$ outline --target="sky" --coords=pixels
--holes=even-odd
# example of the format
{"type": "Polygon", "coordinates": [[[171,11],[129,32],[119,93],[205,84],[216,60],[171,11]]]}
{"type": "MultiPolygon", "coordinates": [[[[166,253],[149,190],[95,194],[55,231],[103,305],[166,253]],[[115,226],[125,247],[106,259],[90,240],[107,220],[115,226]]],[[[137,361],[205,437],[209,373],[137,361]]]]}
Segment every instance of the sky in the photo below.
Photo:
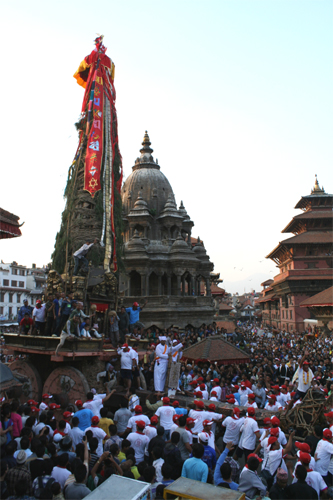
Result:
{"type": "Polygon", "coordinates": [[[108,55],[116,65],[115,81],[120,142],[125,178],[129,175],[140,148],[145,129],[149,133],[155,157],[172,185],[177,203],[183,200],[185,207],[195,224],[192,235],[200,236],[223,281],[222,286],[230,293],[259,290],[261,282],[278,274],[275,264],[264,257],[282,240],[289,237],[280,232],[298,212],[293,208],[302,195],[310,194],[316,175],[327,192],[333,193],[332,157],[333,115],[332,23],[333,5],[332,0],[171,0],[81,1],[71,0],[54,2],[17,0],[2,6],[0,37],[2,47],[1,112],[2,157],[1,162],[0,206],[20,217],[22,237],[1,241],[0,260],[31,266],[33,262],[39,266],[49,263],[65,202],[63,196],[68,170],[76,151],[78,138],[74,125],[80,114],[83,95],[73,76],[81,60],[93,50],[96,33],[103,33],[108,55]]]}

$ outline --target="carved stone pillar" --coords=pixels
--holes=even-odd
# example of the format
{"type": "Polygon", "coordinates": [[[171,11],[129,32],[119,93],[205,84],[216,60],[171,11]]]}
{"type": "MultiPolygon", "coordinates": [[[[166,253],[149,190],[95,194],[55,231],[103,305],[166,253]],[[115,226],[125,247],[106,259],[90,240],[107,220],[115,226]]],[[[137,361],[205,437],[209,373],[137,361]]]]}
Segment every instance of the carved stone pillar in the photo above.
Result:
{"type": "Polygon", "coordinates": [[[167,277],[167,292],[168,296],[171,296],[171,277],[169,274],[167,277]]]}
{"type": "Polygon", "coordinates": [[[186,294],[185,288],[186,286],[186,281],[184,275],[181,279],[182,283],[182,296],[185,296],[186,294]]]}
{"type": "Polygon", "coordinates": [[[181,294],[181,276],[179,275],[177,275],[177,295],[180,296],[181,294]]]}
{"type": "Polygon", "coordinates": [[[206,278],[206,292],[207,296],[211,296],[211,288],[210,279],[208,278],[206,278]]]}
{"type": "Polygon", "coordinates": [[[162,295],[162,276],[160,275],[158,275],[158,294],[159,296],[162,295]]]}
{"type": "Polygon", "coordinates": [[[192,275],[191,279],[190,284],[191,282],[191,287],[190,294],[188,295],[193,295],[195,296],[196,294],[195,279],[192,275]]]}
{"type": "Polygon", "coordinates": [[[140,274],[141,276],[141,296],[145,296],[145,287],[146,275],[144,274],[140,274]]]}
{"type": "Polygon", "coordinates": [[[149,296],[150,293],[149,288],[149,277],[148,273],[145,277],[146,283],[146,296],[149,296]]]}

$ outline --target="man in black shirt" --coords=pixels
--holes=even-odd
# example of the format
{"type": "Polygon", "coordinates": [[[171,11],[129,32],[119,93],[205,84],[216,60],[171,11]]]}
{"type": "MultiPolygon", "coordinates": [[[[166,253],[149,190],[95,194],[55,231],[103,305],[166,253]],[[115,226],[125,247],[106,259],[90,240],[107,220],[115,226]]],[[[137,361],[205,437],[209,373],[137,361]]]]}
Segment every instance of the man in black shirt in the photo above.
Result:
{"type": "Polygon", "coordinates": [[[163,449],[164,449],[165,445],[165,440],[164,442],[163,436],[165,431],[163,426],[158,426],[157,429],[157,436],[151,439],[148,445],[149,459],[149,464],[151,465],[153,461],[152,452],[153,448],[155,447],[159,447],[163,449]]]}
{"type": "Polygon", "coordinates": [[[297,482],[286,487],[285,491],[286,495],[286,498],[290,499],[301,500],[318,500],[318,495],[315,489],[308,485],[305,480],[307,475],[307,469],[302,465],[298,465],[295,472],[297,482]]]}
{"type": "Polygon", "coordinates": [[[288,473],[283,469],[279,467],[277,470],[276,477],[276,481],[271,488],[269,492],[269,498],[272,500],[285,500],[286,498],[285,488],[286,488],[288,481],[288,473]]]}

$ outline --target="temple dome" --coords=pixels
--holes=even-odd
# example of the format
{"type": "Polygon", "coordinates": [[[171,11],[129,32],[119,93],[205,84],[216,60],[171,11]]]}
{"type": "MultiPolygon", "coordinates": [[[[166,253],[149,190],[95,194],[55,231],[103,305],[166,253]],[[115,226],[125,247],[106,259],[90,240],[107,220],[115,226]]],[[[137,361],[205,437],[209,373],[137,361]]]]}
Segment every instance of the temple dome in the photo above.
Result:
{"type": "Polygon", "coordinates": [[[155,162],[152,155],[153,149],[149,146],[151,145],[147,131],[142,142],[141,156],[136,159],[135,164],[132,168],[132,172],[124,183],[121,194],[124,213],[126,216],[134,205],[139,192],[146,203],[149,211],[153,210],[155,215],[158,217],[167,203],[170,194],[174,200],[174,194],[171,186],[168,180],[161,171],[157,161],[155,162]]]}

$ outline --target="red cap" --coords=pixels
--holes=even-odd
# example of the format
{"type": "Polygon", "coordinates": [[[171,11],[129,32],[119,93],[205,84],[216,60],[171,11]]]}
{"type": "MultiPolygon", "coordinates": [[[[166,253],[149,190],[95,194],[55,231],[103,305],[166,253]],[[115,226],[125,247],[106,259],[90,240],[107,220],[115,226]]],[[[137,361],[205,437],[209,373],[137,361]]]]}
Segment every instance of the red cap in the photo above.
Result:
{"type": "Polygon", "coordinates": [[[197,381],[202,382],[204,381],[203,377],[199,377],[197,380],[197,381]]]}
{"type": "Polygon", "coordinates": [[[204,404],[203,401],[201,401],[195,400],[194,403],[198,408],[204,408],[204,404]]]}
{"type": "Polygon", "coordinates": [[[40,410],[34,406],[31,406],[31,411],[32,413],[36,413],[40,412],[40,410]]]}
{"type": "Polygon", "coordinates": [[[296,392],[291,392],[290,395],[292,398],[296,395],[296,392]]]}
{"type": "Polygon", "coordinates": [[[176,422],[180,417],[181,416],[176,414],[174,415],[173,416],[173,422],[176,423],[176,422]]]}
{"type": "Polygon", "coordinates": [[[133,305],[135,307],[139,307],[139,303],[138,302],[134,302],[133,305]]]}
{"type": "Polygon", "coordinates": [[[196,386],[197,385],[197,381],[195,380],[194,380],[190,382],[189,385],[196,386]]]}
{"type": "Polygon", "coordinates": [[[308,453],[300,451],[299,456],[301,462],[306,464],[307,466],[310,463],[311,459],[311,455],[308,453]]]}
{"type": "Polygon", "coordinates": [[[280,421],[275,415],[273,418],[272,416],[271,422],[273,425],[278,426],[280,425],[280,421]]]}
{"type": "Polygon", "coordinates": [[[324,416],[329,419],[333,419],[333,412],[331,411],[327,413],[324,413],[324,416]]]}
{"type": "Polygon", "coordinates": [[[203,426],[210,425],[214,424],[212,423],[214,422],[207,419],[203,421],[203,426]]]}
{"type": "Polygon", "coordinates": [[[296,447],[302,452],[306,453],[310,453],[311,449],[309,445],[306,443],[299,442],[295,442],[295,447],[296,447]]]}
{"type": "Polygon", "coordinates": [[[286,385],[284,383],[281,387],[282,389],[287,390],[288,389],[286,385]]]}
{"type": "Polygon", "coordinates": [[[52,397],[52,395],[47,394],[43,394],[42,397],[42,399],[51,399],[52,397]]]}
{"type": "Polygon", "coordinates": [[[218,394],[214,391],[212,391],[211,394],[211,396],[216,397],[217,395],[218,394]]]}
{"type": "Polygon", "coordinates": [[[272,389],[276,390],[280,390],[280,389],[279,385],[275,385],[271,387],[272,389]]]}
{"type": "Polygon", "coordinates": [[[271,445],[278,441],[277,437],[273,436],[269,437],[268,441],[268,445],[271,445]]]}
{"type": "Polygon", "coordinates": [[[272,400],[276,401],[276,395],[272,394],[271,394],[267,396],[269,400],[270,399],[274,399],[272,400]]]}
{"type": "Polygon", "coordinates": [[[91,425],[93,426],[97,426],[99,422],[99,420],[98,416],[93,416],[91,420],[91,425]]]}
{"type": "Polygon", "coordinates": [[[236,408],[233,408],[233,413],[236,414],[240,414],[240,409],[238,407],[234,407],[236,408]]]}
{"type": "Polygon", "coordinates": [[[305,361],[304,360],[303,365],[309,365],[311,364],[307,361],[305,361]]]}
{"type": "Polygon", "coordinates": [[[82,401],[81,400],[77,400],[76,399],[75,404],[77,407],[82,407],[83,405],[82,401]]]}
{"type": "Polygon", "coordinates": [[[186,423],[187,425],[193,423],[194,423],[197,421],[191,417],[189,417],[186,419],[186,423]]]}
{"type": "Polygon", "coordinates": [[[248,407],[247,411],[248,415],[252,416],[255,415],[255,408],[251,407],[248,407]]]}
{"type": "Polygon", "coordinates": [[[241,385],[241,387],[246,387],[245,381],[244,383],[242,380],[241,385]]]}
{"type": "Polygon", "coordinates": [[[178,401],[174,401],[172,404],[173,407],[179,407],[179,402],[178,401]]]}
{"type": "Polygon", "coordinates": [[[327,439],[331,439],[332,437],[332,431],[329,429],[325,429],[323,432],[323,437],[327,439]]]}
{"type": "Polygon", "coordinates": [[[232,394],[227,395],[226,396],[225,395],[226,399],[234,398],[234,395],[232,394]]]}
{"type": "Polygon", "coordinates": [[[140,420],[139,420],[137,421],[136,422],[137,428],[144,429],[146,425],[144,421],[140,420]]]}
{"type": "Polygon", "coordinates": [[[217,378],[215,378],[214,377],[213,382],[218,383],[219,383],[219,379],[217,378]]]}
{"type": "Polygon", "coordinates": [[[74,413],[67,411],[66,410],[63,414],[64,419],[68,419],[72,417],[74,414],[74,413]]]}
{"type": "Polygon", "coordinates": [[[264,424],[266,424],[266,425],[271,423],[271,418],[267,417],[266,416],[263,420],[264,424]]]}
{"type": "Polygon", "coordinates": [[[253,399],[255,399],[255,394],[251,393],[253,394],[249,394],[248,397],[248,398],[253,399]]]}
{"type": "Polygon", "coordinates": [[[203,384],[200,384],[200,388],[201,390],[205,390],[205,386],[206,388],[205,384],[201,383],[203,384]]]}
{"type": "Polygon", "coordinates": [[[236,398],[228,398],[230,399],[226,402],[229,404],[234,404],[236,400],[234,399],[236,398]]]}
{"type": "Polygon", "coordinates": [[[51,403],[49,406],[49,407],[51,410],[60,409],[61,407],[62,406],[55,403],[51,403]]]}
{"type": "Polygon", "coordinates": [[[142,407],[140,405],[136,405],[134,408],[135,413],[139,414],[142,413],[142,407]]]}
{"type": "Polygon", "coordinates": [[[129,347],[127,343],[125,343],[121,346],[124,348],[128,348],[129,347]]]}
{"type": "Polygon", "coordinates": [[[238,390],[239,388],[239,386],[238,385],[234,385],[234,388],[238,390]]]}
{"type": "Polygon", "coordinates": [[[252,453],[248,455],[248,461],[249,459],[249,458],[254,457],[258,459],[260,463],[264,460],[260,458],[257,454],[253,453],[252,453]]]}
{"type": "Polygon", "coordinates": [[[201,391],[196,391],[195,396],[196,394],[196,397],[202,398],[202,396],[203,396],[201,391]]]}
{"type": "Polygon", "coordinates": [[[271,428],[270,431],[270,435],[276,437],[279,435],[279,429],[278,427],[276,428],[271,428]]]}
{"type": "Polygon", "coordinates": [[[153,423],[156,424],[158,423],[158,417],[154,415],[154,416],[151,417],[150,421],[153,425],[153,423]]]}
{"type": "Polygon", "coordinates": [[[36,300],[36,304],[41,304],[41,300],[37,299],[39,300],[36,300]]]}
{"type": "Polygon", "coordinates": [[[34,401],[36,400],[31,399],[27,401],[27,404],[30,406],[37,406],[38,404],[38,402],[34,401]]]}
{"type": "Polygon", "coordinates": [[[169,404],[170,403],[170,399],[167,397],[163,397],[162,400],[163,404],[169,404]]]}
{"type": "Polygon", "coordinates": [[[209,410],[213,410],[213,412],[216,408],[215,404],[211,403],[212,404],[209,404],[208,408],[209,410]]]}

